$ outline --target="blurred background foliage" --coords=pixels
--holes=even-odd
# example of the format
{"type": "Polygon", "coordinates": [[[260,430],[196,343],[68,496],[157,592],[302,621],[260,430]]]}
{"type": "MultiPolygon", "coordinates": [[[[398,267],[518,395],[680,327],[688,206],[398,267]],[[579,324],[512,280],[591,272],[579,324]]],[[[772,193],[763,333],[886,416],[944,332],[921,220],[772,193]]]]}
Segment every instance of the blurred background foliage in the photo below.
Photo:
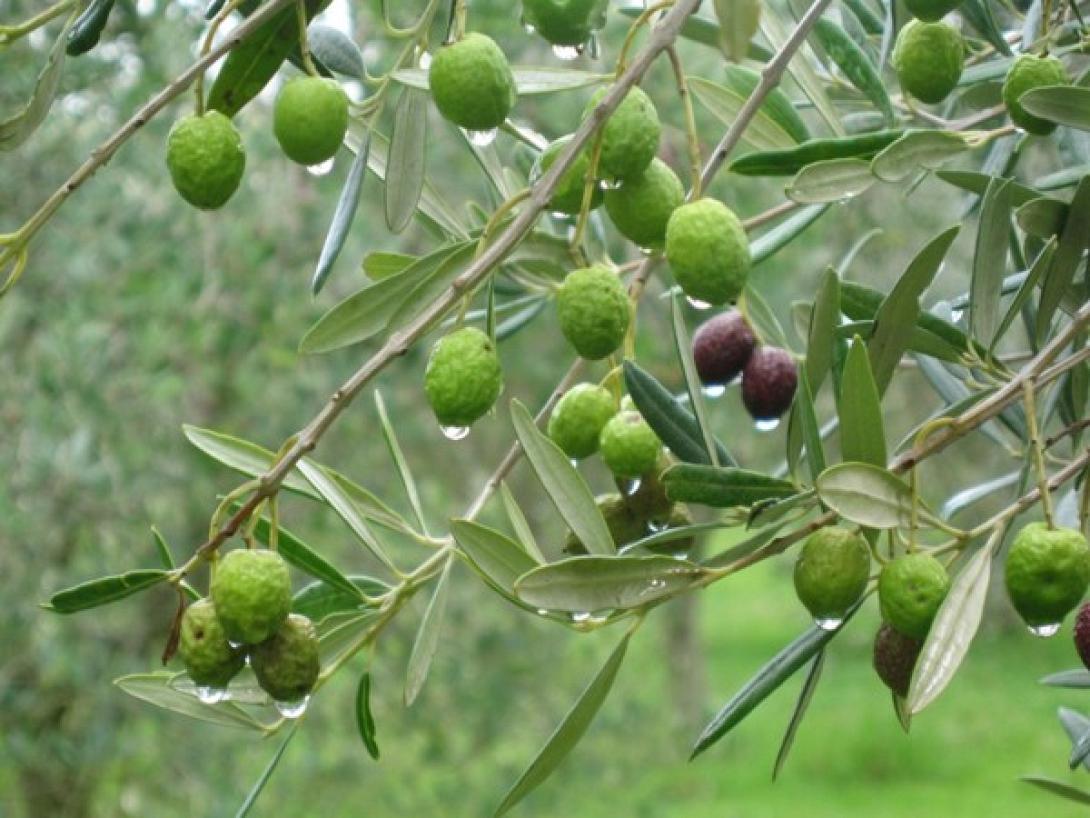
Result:
{"type": "MultiPolygon", "coordinates": [[[[331,285],[315,301],[307,286],[348,162],[343,154],[331,174],[316,179],[281,156],[272,138],[267,94],[239,117],[249,157],[243,189],[214,217],[195,212],[174,195],[162,161],[169,121],[189,109],[189,96],[138,134],[69,204],[36,243],[26,278],[0,308],[0,415],[5,431],[0,453],[0,595],[0,815],[16,818],[152,815],[163,817],[232,815],[275,746],[147,708],[110,685],[113,677],[156,667],[175,602],[164,588],[82,617],[60,618],[37,607],[57,587],[156,561],[148,525],[157,524],[181,558],[202,540],[216,496],[236,480],[186,445],[181,423],[212,427],[272,446],[297,429],[368,352],[366,345],[310,361],[294,352],[304,328],[362,281],[359,260],[373,249],[424,252],[435,241],[419,228],[391,237],[383,225],[381,188],[372,177],[331,285]]],[[[1037,641],[1015,626],[1001,601],[957,682],[905,737],[869,664],[876,613],[868,610],[831,649],[825,676],[786,770],[773,786],[769,773],[798,682],[789,685],[722,745],[690,766],[685,755],[698,723],[807,622],[791,591],[788,556],[660,610],[637,640],[602,717],[557,777],[520,807],[520,815],[643,818],[864,814],[872,816],[1076,814],[1013,779],[1025,771],[1061,775],[1067,744],[1051,717],[1058,705],[1079,706],[1079,696],[1037,687],[1036,678],[1073,663],[1068,638],[1037,641]]],[[[554,726],[613,643],[611,633],[580,637],[514,611],[458,566],[442,645],[425,692],[410,711],[400,705],[404,665],[424,600],[419,600],[382,639],[373,667],[381,763],[368,759],[356,733],[351,705],[361,656],[318,697],[254,815],[485,815],[554,726]]],[[[0,226],[11,230],[147,97],[189,62],[202,19],[195,3],[120,0],[102,45],[70,63],[52,116],[30,144],[1,159],[0,226]]],[[[888,186],[834,211],[756,272],[756,284],[789,329],[791,301],[808,299],[818,275],[871,226],[889,227],[865,247],[846,275],[885,288],[928,236],[963,217],[965,200],[934,179],[910,192],[888,186]]],[[[511,438],[505,411],[485,420],[460,444],[443,439],[421,396],[424,349],[419,347],[378,381],[436,527],[465,507],[511,438]]],[[[317,454],[396,505],[405,503],[367,396],[345,416],[317,454]]],[[[540,405],[571,357],[547,309],[540,320],[502,346],[509,397],[540,405]]],[[[469,196],[488,206],[482,174],[454,130],[432,114],[428,175],[457,207],[469,196]]],[[[756,433],[734,389],[711,406],[716,430],[748,466],[774,469],[781,459],[783,431],[756,433]]],[[[373,568],[337,518],[304,501],[291,500],[286,521],[348,572],[373,568]]],[[[934,501],[984,475],[1011,470],[991,449],[969,439],[926,468],[925,491],[934,501]]],[[[659,277],[640,312],[639,360],[668,385],[682,385],[659,277]]],[[[471,25],[497,37],[519,64],[556,64],[546,46],[522,33],[511,2],[474,0],[471,25]]],[[[0,54],[0,112],[12,111],[29,90],[48,41],[37,36],[0,54]]],[[[573,127],[589,91],[523,100],[516,114],[552,138],[573,127]]],[[[940,404],[917,374],[905,372],[887,401],[893,438],[940,404]]],[[[681,173],[685,167],[680,111],[665,64],[658,64],[644,83],[669,122],[663,153],[681,173]]],[[[711,191],[748,217],[781,200],[776,186],[722,174],[711,191]]],[[[333,5],[333,16],[349,21],[372,66],[391,57],[376,30],[377,1],[333,5]]],[[[533,477],[519,467],[511,485],[541,536],[564,536],[533,477]]],[[[972,236],[965,230],[932,296],[964,290],[972,236]]],[[[689,72],[718,79],[722,61],[714,51],[688,44],[683,50],[689,72]]],[[[0,0],[0,19],[9,22],[37,11],[35,2],[0,0]]],[[[722,125],[699,112],[705,149],[716,142],[722,125]]],[[[623,24],[615,18],[602,39],[611,58],[623,24]]],[[[608,489],[605,472],[592,463],[588,475],[597,488],[608,489]]],[[[635,255],[613,237],[616,261],[635,255]]]]}

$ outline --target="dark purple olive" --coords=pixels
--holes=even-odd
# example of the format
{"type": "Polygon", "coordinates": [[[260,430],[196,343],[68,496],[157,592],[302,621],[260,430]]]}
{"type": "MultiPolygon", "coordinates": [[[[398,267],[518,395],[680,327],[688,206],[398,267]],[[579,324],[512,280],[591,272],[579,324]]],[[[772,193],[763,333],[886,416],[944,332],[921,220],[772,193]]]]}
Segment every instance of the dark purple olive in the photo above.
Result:
{"type": "Polygon", "coordinates": [[[698,375],[705,386],[726,385],[742,372],[756,345],[756,337],[740,312],[736,310],[728,310],[711,318],[699,326],[693,337],[693,358],[698,375]]]}
{"type": "Polygon", "coordinates": [[[877,674],[884,684],[902,698],[907,695],[916,662],[923,645],[922,641],[917,640],[902,634],[887,623],[883,623],[876,635],[873,650],[873,665],[877,674]]]}
{"type": "Polygon", "coordinates": [[[780,417],[791,405],[797,386],[797,365],[791,354],[779,347],[761,346],[754,350],[744,368],[742,378],[742,394],[743,402],[750,415],[756,420],[772,420],[780,417]]]}

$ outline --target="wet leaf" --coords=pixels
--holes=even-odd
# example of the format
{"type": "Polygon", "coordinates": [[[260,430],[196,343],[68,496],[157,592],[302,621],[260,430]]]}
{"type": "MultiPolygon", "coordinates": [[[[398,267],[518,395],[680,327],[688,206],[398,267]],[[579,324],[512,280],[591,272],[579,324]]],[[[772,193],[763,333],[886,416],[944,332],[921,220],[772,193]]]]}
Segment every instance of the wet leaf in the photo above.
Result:
{"type": "Polygon", "coordinates": [[[954,157],[970,148],[969,140],[964,134],[948,131],[922,130],[907,132],[899,139],[876,155],[871,162],[871,169],[875,176],[885,182],[897,182],[920,170],[935,170],[954,157]]]}
{"type": "Polygon", "coordinates": [[[786,760],[792,746],[799,727],[805,715],[821,677],[825,654],[821,649],[814,658],[797,700],[796,705],[782,740],[773,769],[773,781],[777,778],[786,760]]]}
{"type": "Polygon", "coordinates": [[[844,518],[868,528],[889,529],[909,526],[911,522],[912,497],[907,485],[889,472],[871,464],[849,462],[832,466],[820,475],[816,482],[817,491],[822,501],[844,518]]]}
{"type": "Polygon", "coordinates": [[[635,608],[676,594],[687,588],[705,572],[692,563],[669,556],[612,556],[608,557],[582,556],[535,568],[522,576],[514,583],[517,596],[531,607],[548,610],[587,614],[598,611],[635,608]]]}
{"type": "Polygon", "coordinates": [[[451,532],[460,547],[477,569],[500,589],[510,595],[514,594],[515,581],[521,576],[537,567],[538,563],[505,534],[470,520],[451,520],[451,532]]]}
{"type": "Polygon", "coordinates": [[[676,502],[689,502],[717,508],[747,507],[764,500],[777,499],[793,496],[799,491],[793,483],[758,472],[739,468],[692,464],[676,464],[665,471],[662,476],[668,498],[676,502]]]}
{"type": "Polygon", "coordinates": [[[161,569],[137,569],[122,574],[95,579],[55,593],[45,607],[57,613],[68,614],[97,607],[115,602],[149,588],[166,580],[169,575],[168,571],[161,569]]]}
{"type": "Polygon", "coordinates": [[[180,691],[171,686],[171,682],[180,675],[165,671],[152,673],[132,674],[115,679],[114,684],[127,694],[157,707],[199,720],[223,726],[262,731],[263,725],[237,705],[226,700],[215,704],[206,704],[191,693],[180,691]]]}
{"type": "Polygon", "coordinates": [[[412,705],[426,681],[431,664],[439,645],[439,639],[443,624],[448,596],[449,577],[451,570],[452,562],[449,558],[436,584],[435,590],[423,617],[412,648],[408,663],[404,693],[404,702],[407,707],[412,705]]]}
{"type": "Polygon", "coordinates": [[[870,169],[870,163],[864,160],[851,158],[818,161],[810,164],[798,172],[785,190],[787,197],[796,202],[805,204],[827,202],[841,202],[854,197],[868,190],[876,180],[870,169]]]}

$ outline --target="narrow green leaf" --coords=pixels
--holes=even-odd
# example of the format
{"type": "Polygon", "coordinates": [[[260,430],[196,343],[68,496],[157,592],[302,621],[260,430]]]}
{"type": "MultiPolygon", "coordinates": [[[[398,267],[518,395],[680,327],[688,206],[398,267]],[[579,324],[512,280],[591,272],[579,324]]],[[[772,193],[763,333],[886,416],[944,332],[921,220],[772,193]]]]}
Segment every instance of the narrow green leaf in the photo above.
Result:
{"type": "MultiPolygon", "coordinates": [[[[187,440],[200,451],[222,464],[249,477],[257,477],[266,472],[273,464],[275,453],[256,444],[222,433],[189,425],[183,425],[183,432],[187,440]]],[[[282,483],[282,487],[315,499],[319,499],[317,494],[294,468],[282,483]]]]}
{"type": "MultiPolygon", "coordinates": [[[[938,170],[935,175],[944,181],[956,187],[983,196],[989,184],[994,177],[988,174],[974,171],[952,170],[938,170]]],[[[1041,192],[1012,180],[1007,179],[1012,205],[1016,207],[1042,196],[1041,192]]]]}
{"type": "Polygon", "coordinates": [[[746,57],[749,44],[759,29],[761,6],[759,0],[714,0],[713,7],[719,27],[721,49],[728,59],[737,62],[746,57]]]}
{"type": "Polygon", "coordinates": [[[430,98],[427,92],[413,88],[404,88],[396,106],[393,129],[391,134],[385,190],[385,209],[387,226],[394,233],[401,233],[410,223],[423,190],[425,175],[427,139],[427,114],[430,98]]]}
{"type": "Polygon", "coordinates": [[[912,496],[908,486],[885,469],[866,463],[848,462],[829,467],[816,481],[816,488],[822,501],[844,518],[868,528],[887,529],[910,526],[911,522],[912,496]]]}
{"type": "Polygon", "coordinates": [[[79,15],[68,34],[65,51],[68,56],[79,56],[88,52],[96,46],[107,23],[114,5],[114,0],[91,0],[79,15]]]}
{"type": "Polygon", "coordinates": [[[751,536],[725,550],[703,560],[700,564],[704,567],[715,569],[725,568],[734,564],[739,560],[746,558],[765,547],[786,524],[787,520],[781,520],[757,531],[751,536]]]}
{"type": "Polygon", "coordinates": [[[840,279],[835,269],[827,267],[819,285],[810,319],[810,324],[806,352],[805,367],[814,395],[818,393],[831,367],[834,354],[835,330],[840,321],[840,279]]]}
{"type": "Polygon", "coordinates": [[[422,314],[439,298],[448,291],[456,278],[462,273],[472,260],[475,248],[474,244],[474,251],[469,248],[459,249],[442,261],[434,271],[424,277],[410,292],[390,318],[386,327],[386,332],[391,333],[410,323],[422,314]]]}
{"type": "Polygon", "coordinates": [[[868,350],[879,395],[884,394],[900,361],[907,349],[912,328],[917,324],[921,314],[919,300],[933,280],[960,229],[960,224],[946,230],[926,245],[914,258],[875,314],[875,330],[868,343],[868,350]]]}
{"type": "Polygon", "coordinates": [[[892,124],[894,117],[893,108],[878,71],[869,57],[848,35],[844,30],[827,18],[821,18],[816,21],[813,31],[814,35],[822,47],[848,80],[882,113],[887,124],[892,124]]]}
{"type": "Polygon", "coordinates": [[[907,132],[899,139],[876,155],[871,162],[871,169],[875,176],[885,182],[897,182],[920,170],[936,170],[955,156],[968,150],[971,146],[967,135],[950,131],[922,130],[907,132]]]}
{"type": "Polygon", "coordinates": [[[306,616],[318,625],[331,615],[360,612],[370,605],[361,598],[361,593],[373,597],[381,596],[390,590],[389,586],[369,576],[355,575],[346,578],[358,590],[349,593],[337,585],[333,585],[321,580],[317,580],[303,587],[292,596],[292,611],[306,616]]]}
{"type": "Polygon", "coordinates": [[[742,721],[774,691],[825,647],[855,613],[856,608],[849,612],[845,619],[837,629],[827,631],[815,625],[809,628],[766,663],[724,706],[704,729],[696,741],[691,754],[691,759],[708,749],[742,721]]]}
{"type": "Polygon", "coordinates": [[[996,330],[998,326],[1002,282],[1006,269],[1008,250],[1007,237],[1010,231],[1011,197],[1007,181],[996,178],[989,185],[983,198],[976,241],[970,289],[969,322],[971,334],[979,341],[990,346],[994,343],[996,330]]]}
{"type": "Polygon", "coordinates": [[[323,287],[345,243],[358,206],[367,168],[367,160],[370,147],[370,131],[368,136],[356,153],[347,178],[339,196],[332,220],[320,253],[319,260],[312,278],[311,286],[312,294],[317,295],[323,287]]]}
{"type": "Polygon", "coordinates": [[[845,158],[818,161],[810,164],[800,170],[785,189],[786,196],[793,201],[804,204],[828,202],[842,202],[861,194],[870,188],[876,180],[867,161],[854,158],[845,158]]]}
{"type": "Polygon", "coordinates": [[[418,490],[417,485],[397,438],[395,430],[389,420],[383,399],[380,393],[377,389],[374,393],[374,401],[387,447],[397,469],[400,478],[416,520],[422,532],[426,531],[426,525],[418,490]]]}
{"type": "Polygon", "coordinates": [[[1012,50],[1003,32],[997,24],[992,12],[990,3],[980,0],[966,0],[959,7],[959,12],[965,20],[993,46],[1001,55],[1012,56],[1012,50]]]}
{"type": "Polygon", "coordinates": [[[1090,671],[1083,669],[1075,669],[1051,674],[1041,679],[1040,683],[1044,685],[1063,688],[1084,689],[1090,688],[1090,671]]]}
{"type": "MultiPolygon", "coordinates": [[[[521,97],[568,91],[602,83],[607,78],[603,75],[574,69],[551,67],[512,66],[517,93],[521,97]]],[[[411,88],[425,90],[429,89],[427,69],[418,68],[405,68],[394,71],[390,76],[393,80],[411,88]]]]}
{"type": "Polygon", "coordinates": [[[122,574],[95,579],[55,593],[47,605],[50,610],[63,615],[97,607],[115,602],[165,581],[169,575],[168,571],[161,569],[137,569],[122,574]]]}
{"type": "Polygon", "coordinates": [[[1053,794],[1080,804],[1090,805],[1090,793],[1067,783],[1039,776],[1022,776],[1019,780],[1035,786],[1053,794]]]}
{"type": "MultiPolygon", "coordinates": [[[[641,414],[659,437],[675,456],[684,462],[697,463],[710,463],[699,426],[694,416],[678,403],[671,393],[649,373],[630,360],[626,360],[623,365],[626,387],[641,414]]],[[[718,459],[721,464],[735,465],[734,459],[721,443],[716,441],[718,459]]]]}
{"type": "MultiPolygon", "coordinates": [[[[520,507],[505,480],[500,482],[500,494],[508,518],[514,530],[519,543],[531,558],[539,562],[544,563],[552,560],[545,557],[520,507]]],[[[557,548],[552,555],[553,559],[561,558],[562,553],[557,548]]]]}
{"type": "Polygon", "coordinates": [[[965,510],[981,500],[995,497],[996,493],[1002,489],[1015,485],[1020,477],[1020,471],[1015,471],[1010,473],[963,490],[950,497],[943,505],[941,513],[943,517],[948,518],[965,510]]]}
{"type": "Polygon", "coordinates": [[[773,228],[756,237],[750,244],[752,263],[756,266],[767,260],[799,236],[829,210],[830,204],[818,204],[805,207],[773,228]]]}
{"type": "Polygon", "coordinates": [[[737,522],[722,520],[711,522],[677,526],[660,530],[634,541],[628,543],[619,550],[619,554],[639,556],[651,552],[659,552],[672,553],[678,550],[665,547],[680,540],[690,539],[709,532],[737,526],[737,522]]]}
{"type": "MultiPolygon", "coordinates": [[[[261,92],[299,43],[299,32],[297,10],[294,4],[289,4],[244,38],[241,43],[230,51],[208,92],[207,107],[232,117],[261,92]]],[[[306,0],[305,11],[308,20],[326,7],[330,0],[306,0]]]]}
{"type": "Polygon", "coordinates": [[[734,161],[730,167],[731,172],[751,176],[792,176],[808,165],[819,161],[850,158],[869,160],[903,136],[905,131],[897,129],[838,138],[819,138],[780,150],[765,149],[760,152],[745,155],[734,161]]]}
{"type": "Polygon", "coordinates": [[[614,554],[616,550],[612,536],[595,502],[594,496],[582,476],[556,444],[539,430],[526,407],[515,399],[511,404],[511,415],[516,435],[534,472],[563,519],[591,554],[614,554]]]}
{"type": "Polygon", "coordinates": [[[284,738],[267,765],[251,789],[243,803],[235,814],[235,818],[244,818],[250,811],[281,759],[289,743],[296,733],[298,722],[292,724],[284,738]]]}
{"type": "Polygon", "coordinates": [[[796,705],[784,734],[773,769],[773,781],[777,778],[786,760],[792,746],[799,727],[807,711],[819,681],[824,664],[825,652],[821,649],[814,658],[797,700],[796,705]]]}
{"type": "Polygon", "coordinates": [[[759,338],[785,349],[791,349],[785,332],[771,307],[751,280],[745,287],[743,297],[746,307],[747,318],[755,330],[759,338]]]}
{"type": "Polygon", "coordinates": [[[1084,131],[1090,131],[1090,88],[1078,86],[1065,86],[1055,86],[1037,87],[1023,94],[1019,99],[1019,103],[1031,114],[1056,123],[1084,131]]]}
{"type": "Polygon", "coordinates": [[[16,113],[0,121],[0,151],[12,151],[24,143],[37,129],[45,119],[52,105],[57,93],[64,66],[68,36],[80,12],[81,4],[76,3],[57,36],[47,56],[45,64],[38,75],[32,95],[25,105],[16,113]]]}
{"type": "Polygon", "coordinates": [[[379,615],[377,611],[369,610],[356,614],[350,614],[340,617],[330,617],[326,629],[320,631],[319,640],[319,651],[323,673],[339,666],[345,658],[359,650],[369,639],[373,638],[373,628],[379,615]]]}
{"type": "Polygon", "coordinates": [[[665,471],[662,476],[668,498],[676,502],[689,502],[717,508],[747,507],[762,501],[793,496],[799,491],[792,482],[772,477],[762,473],[739,468],[692,464],[676,464],[665,471]]]}
{"type": "Polygon", "coordinates": [[[232,701],[224,701],[214,704],[206,704],[195,695],[175,689],[170,683],[179,675],[169,672],[161,671],[153,673],[132,674],[115,679],[114,684],[127,694],[160,708],[202,721],[222,726],[261,731],[264,726],[232,701]]]}
{"type": "MultiPolygon", "coordinates": [[[[719,27],[716,21],[698,13],[694,13],[685,19],[681,26],[680,37],[718,50],[720,38],[719,27]]],[[[640,0],[629,0],[618,5],[617,11],[632,19],[640,16],[646,9],[645,3],[640,0]]],[[[763,46],[751,41],[749,45],[748,55],[749,59],[765,62],[773,57],[772,52],[763,46]]]]}
{"type": "Polygon", "coordinates": [[[306,333],[300,343],[300,353],[311,354],[328,352],[366,340],[382,332],[417,287],[453,257],[465,257],[473,252],[474,243],[465,242],[445,246],[417,260],[401,272],[367,285],[326,312],[306,333]]]}
{"type": "Polygon", "coordinates": [[[965,656],[980,624],[991,574],[991,561],[995,550],[1002,539],[1003,529],[993,536],[965,565],[955,578],[947,595],[935,617],[916,665],[906,700],[906,708],[910,714],[917,714],[935,700],[951,681],[965,656]]]}
{"type": "Polygon", "coordinates": [[[312,461],[303,458],[296,467],[325,501],[349,527],[361,542],[379,561],[396,575],[397,571],[367,523],[365,515],[350,495],[332,473],[312,461]]]}
{"type": "Polygon", "coordinates": [[[1010,303],[996,330],[988,351],[990,356],[994,351],[995,347],[1004,336],[1036,290],[1037,285],[1044,273],[1050,268],[1057,244],[1057,240],[1054,236],[1046,244],[1032,264],[1021,286],[1010,303]]]}
{"type": "Polygon", "coordinates": [[[452,562],[448,559],[444,568],[438,579],[434,593],[425,612],[415,639],[408,663],[404,693],[404,700],[406,707],[411,706],[417,697],[427,678],[431,663],[438,648],[439,640],[445,615],[452,562]]]}
{"type": "Polygon", "coordinates": [[[515,584],[516,595],[531,607],[586,615],[593,612],[634,608],[675,595],[687,588],[705,572],[692,563],[662,555],[650,556],[582,556],[535,568],[518,579],[515,584]]]}
{"type": "MultiPolygon", "coordinates": [[[[695,99],[715,117],[725,124],[733,122],[745,104],[747,95],[698,76],[689,76],[687,81],[695,99]]],[[[768,114],[759,109],[744,133],[742,138],[745,143],[760,151],[769,151],[792,148],[796,143],[796,139],[768,114]]]]}
{"type": "Polygon", "coordinates": [[[887,450],[879,392],[873,376],[866,348],[857,335],[849,349],[844,365],[837,405],[840,429],[841,454],[843,460],[860,462],[883,468],[887,461],[887,450]]]}
{"type": "Polygon", "coordinates": [[[1090,230],[1085,229],[1090,216],[1090,176],[1086,176],[1077,186],[1072,199],[1067,219],[1051,264],[1043,279],[1041,293],[1037,311],[1036,334],[1038,344],[1048,336],[1055,312],[1072,282],[1079,264],[1090,242],[1090,230]]]}
{"type": "Polygon", "coordinates": [[[371,686],[371,675],[369,671],[365,671],[361,676],[357,689],[356,698],[356,713],[357,727],[362,741],[370,757],[377,761],[381,757],[376,737],[376,727],[371,708],[370,700],[371,686]]]}
{"type": "Polygon", "coordinates": [[[720,465],[715,444],[715,438],[708,420],[702,385],[699,378],[692,355],[692,345],[680,307],[680,293],[675,292],[671,299],[671,313],[675,347],[685,380],[690,402],[697,425],[700,430],[709,462],[714,465],[720,465]]]}
{"type": "Polygon", "coordinates": [[[597,674],[581,694],[571,709],[528,767],[508,792],[493,815],[497,818],[506,813],[534,789],[548,778],[582,737],[604,702],[611,688],[624,657],[631,633],[626,633],[597,674]]]}
{"type": "Polygon", "coordinates": [[[175,566],[175,562],[169,546],[161,532],[155,526],[151,526],[151,531],[154,544],[161,563],[165,569],[173,569],[175,566]]]}
{"type": "Polygon", "coordinates": [[[793,418],[797,418],[803,442],[805,443],[808,466],[812,482],[827,468],[822,439],[809,382],[809,377],[805,367],[799,371],[798,394],[793,409],[793,418]]]}
{"type": "Polygon", "coordinates": [[[365,256],[362,265],[364,274],[376,282],[402,272],[419,259],[419,257],[395,252],[375,251],[365,256]]]}
{"type": "Polygon", "coordinates": [[[1046,240],[1061,233],[1066,222],[1069,210],[1069,206],[1066,202],[1048,197],[1039,197],[1023,204],[1017,210],[1015,215],[1019,226],[1022,230],[1029,234],[1046,240]]]}
{"type": "Polygon", "coordinates": [[[519,577],[537,567],[538,563],[505,534],[470,520],[455,519],[451,521],[451,532],[460,547],[476,568],[499,588],[508,594],[513,596],[515,582],[519,577]]]}

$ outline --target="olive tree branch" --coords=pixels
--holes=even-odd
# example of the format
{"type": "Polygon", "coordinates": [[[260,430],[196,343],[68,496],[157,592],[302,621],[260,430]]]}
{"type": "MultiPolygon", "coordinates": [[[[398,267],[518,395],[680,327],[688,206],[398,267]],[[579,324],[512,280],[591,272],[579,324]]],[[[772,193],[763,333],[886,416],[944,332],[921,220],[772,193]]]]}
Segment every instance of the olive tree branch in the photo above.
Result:
{"type": "MultiPolygon", "coordinates": [[[[100,168],[106,164],[124,143],[191,85],[209,67],[237,46],[240,42],[294,0],[268,0],[236,28],[218,45],[203,55],[139,109],[112,135],[92,151],[90,155],[15,233],[2,237],[0,244],[7,245],[0,255],[0,273],[27,247],[37,233],[53,216],[74,192],[100,168]]],[[[0,298],[18,281],[22,269],[16,269],[0,289],[0,298]]]]}
{"type": "Polygon", "coordinates": [[[547,205],[561,177],[628,92],[642,77],[655,58],[677,38],[683,21],[699,6],[699,0],[679,0],[652,30],[648,41],[573,135],[550,168],[533,186],[522,208],[502,233],[454,280],[449,288],[407,325],[391,334],[386,341],[330,398],[323,408],[298,434],[295,441],[258,481],[258,488],[210,538],[199,547],[187,566],[212,553],[239,529],[265,498],[277,492],[280,485],[302,457],[314,450],[320,439],[363,388],[389,364],[402,355],[457,303],[499,265],[532,228],[547,205]]]}

